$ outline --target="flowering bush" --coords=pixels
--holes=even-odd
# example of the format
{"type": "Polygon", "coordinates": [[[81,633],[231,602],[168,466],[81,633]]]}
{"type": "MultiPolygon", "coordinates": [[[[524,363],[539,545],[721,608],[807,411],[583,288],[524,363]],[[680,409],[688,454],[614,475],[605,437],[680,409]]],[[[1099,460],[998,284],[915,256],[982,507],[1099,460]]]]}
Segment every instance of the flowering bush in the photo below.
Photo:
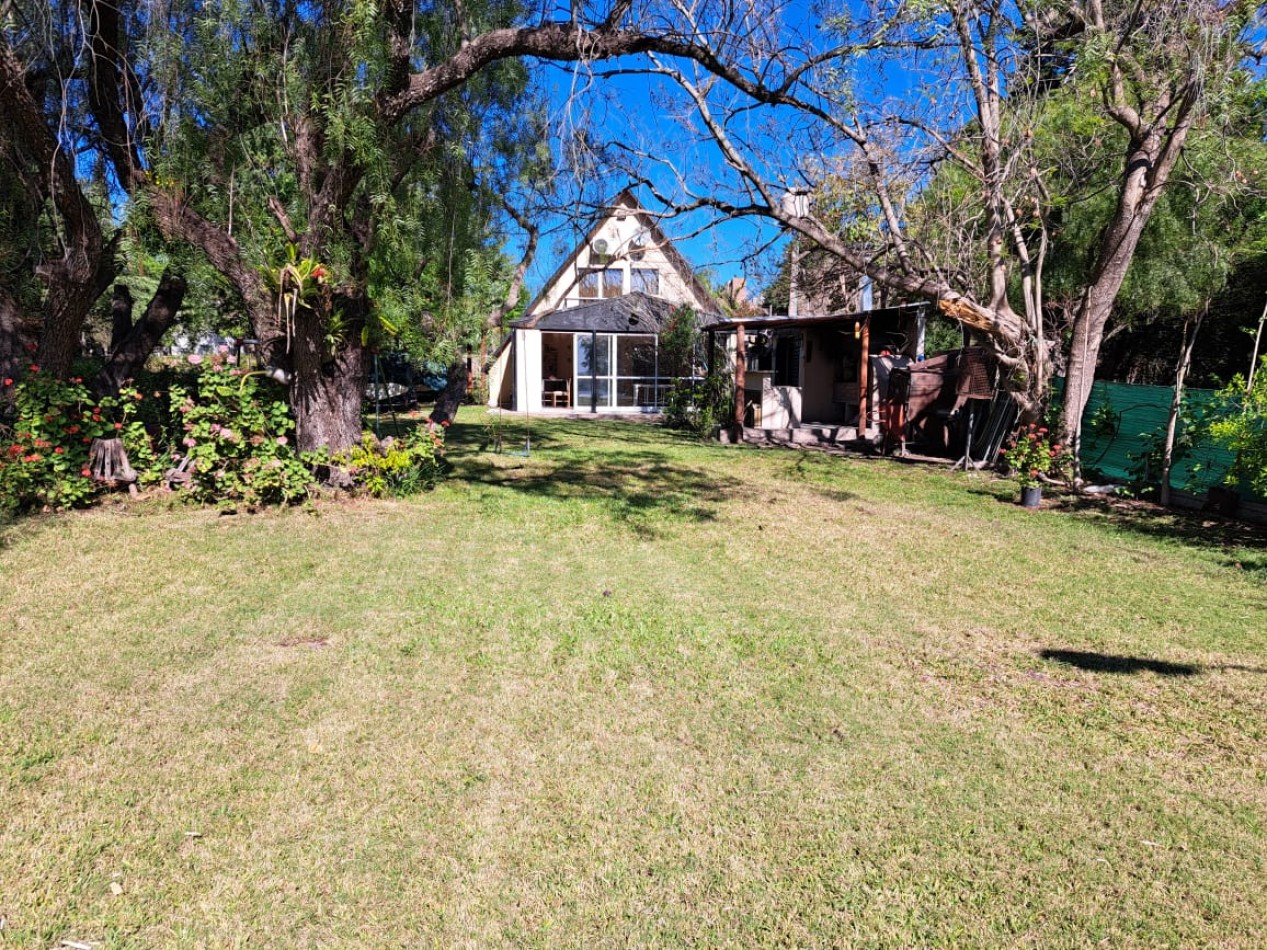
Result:
{"type": "Polygon", "coordinates": [[[123,388],[118,397],[96,399],[79,376],[63,381],[42,372],[34,363],[20,384],[10,379],[0,380],[0,386],[15,387],[16,418],[12,430],[5,435],[0,453],[0,508],[12,511],[46,507],[57,509],[83,506],[102,488],[91,478],[89,451],[94,438],[121,438],[132,459],[144,461],[154,453],[143,424],[137,418],[137,409],[144,396],[134,389],[123,388]]]}
{"type": "Polygon", "coordinates": [[[365,433],[361,444],[335,457],[334,462],[347,470],[357,488],[375,497],[406,497],[433,488],[444,473],[443,440],[440,432],[419,428],[410,435],[400,439],[387,438],[380,441],[370,432],[365,433]]]}
{"type": "Polygon", "coordinates": [[[259,375],[237,370],[226,351],[208,357],[190,356],[188,362],[201,368],[191,391],[180,385],[171,386],[170,399],[174,441],[173,456],[185,462],[188,473],[187,488],[194,498],[203,502],[259,504],[289,504],[305,499],[314,480],[311,468],[294,449],[290,434],[295,426],[286,402],[263,387],[259,375]]]}
{"type": "Polygon", "coordinates": [[[1069,460],[1068,455],[1060,444],[1051,441],[1048,428],[1032,424],[1020,430],[1005,448],[1004,458],[1012,474],[1023,487],[1034,487],[1040,484],[1041,478],[1065,467],[1069,460]]]}

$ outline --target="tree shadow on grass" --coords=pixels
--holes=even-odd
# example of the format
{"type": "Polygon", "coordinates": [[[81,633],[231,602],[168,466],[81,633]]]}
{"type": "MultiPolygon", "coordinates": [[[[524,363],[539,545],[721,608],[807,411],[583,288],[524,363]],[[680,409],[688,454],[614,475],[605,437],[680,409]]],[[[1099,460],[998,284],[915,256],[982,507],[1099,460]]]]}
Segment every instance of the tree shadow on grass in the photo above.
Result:
{"type": "Polygon", "coordinates": [[[1042,649],[1038,654],[1042,659],[1055,661],[1091,672],[1118,674],[1137,674],[1143,672],[1150,672],[1169,677],[1184,677],[1196,675],[1203,671],[1203,667],[1194,664],[1178,663],[1141,657],[1126,656],[1093,652],[1058,649],[1042,649]]]}
{"type": "MultiPolygon", "coordinates": [[[[1063,513],[1110,531],[1170,542],[1217,554],[1222,566],[1242,570],[1267,579],[1267,526],[1247,523],[1208,513],[1168,509],[1146,500],[1099,496],[1081,495],[1048,487],[1044,489],[1044,510],[1063,513]]],[[[997,485],[969,487],[968,492],[993,499],[1000,504],[1016,505],[1014,490],[1004,490],[997,485]]]]}
{"type": "Polygon", "coordinates": [[[1240,569],[1267,578],[1267,526],[1247,523],[1203,512],[1179,511],[1141,500],[1096,497],[1068,494],[1057,497],[1055,509],[1107,526],[1116,531],[1177,543],[1218,554],[1222,566],[1240,569]]]}
{"type": "Polygon", "coordinates": [[[1173,662],[1149,658],[1060,649],[1043,649],[1037,652],[1042,659],[1060,662],[1090,672],[1128,675],[1149,672],[1168,677],[1188,677],[1213,671],[1232,671],[1267,674],[1267,668],[1236,664],[1214,664],[1208,665],[1173,662]]]}
{"type": "Polygon", "coordinates": [[[744,485],[737,479],[686,463],[668,453],[675,439],[648,426],[584,421],[552,421],[532,431],[531,449],[525,449],[526,431],[521,424],[503,434],[503,451],[499,456],[480,452],[485,443],[467,428],[450,442],[454,476],[469,483],[502,489],[556,502],[595,501],[641,537],[660,537],[666,524],[706,523],[716,520],[721,503],[739,496],[744,485]],[[589,447],[601,439],[602,446],[589,447]]]}

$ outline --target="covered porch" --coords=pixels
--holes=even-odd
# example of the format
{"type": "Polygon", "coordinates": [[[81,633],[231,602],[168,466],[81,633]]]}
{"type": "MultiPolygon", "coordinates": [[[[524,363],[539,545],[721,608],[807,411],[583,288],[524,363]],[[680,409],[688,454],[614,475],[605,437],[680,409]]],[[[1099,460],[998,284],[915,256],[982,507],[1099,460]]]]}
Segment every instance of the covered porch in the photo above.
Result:
{"type": "Polygon", "coordinates": [[[695,379],[698,369],[662,348],[660,334],[677,308],[667,302],[638,292],[515,322],[490,371],[490,405],[525,412],[637,414],[661,412],[673,385],[681,379],[695,379]]]}
{"type": "MultiPolygon", "coordinates": [[[[886,395],[892,370],[906,367],[923,358],[926,304],[918,304],[842,314],[799,316],[764,316],[732,319],[709,328],[710,335],[725,334],[734,339],[724,350],[733,360],[735,395],[733,427],[744,441],[783,444],[840,444],[879,438],[881,402],[886,395]]],[[[708,346],[709,354],[717,352],[716,346],[708,346]]]]}

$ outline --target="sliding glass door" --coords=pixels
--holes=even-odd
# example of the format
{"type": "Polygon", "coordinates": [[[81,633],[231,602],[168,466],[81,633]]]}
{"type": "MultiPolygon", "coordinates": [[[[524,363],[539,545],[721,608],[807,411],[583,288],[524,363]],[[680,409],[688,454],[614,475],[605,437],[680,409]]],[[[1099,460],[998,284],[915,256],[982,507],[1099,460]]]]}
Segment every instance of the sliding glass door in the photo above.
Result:
{"type": "Polygon", "coordinates": [[[594,407],[601,409],[611,407],[615,388],[613,382],[613,360],[612,355],[614,336],[609,334],[597,334],[577,333],[575,337],[575,357],[576,377],[574,389],[576,393],[576,408],[582,410],[594,407]]]}
{"type": "Polygon", "coordinates": [[[650,410],[659,408],[668,385],[658,378],[657,340],[653,335],[577,333],[575,337],[575,359],[576,375],[574,390],[577,394],[576,407],[582,411],[592,406],[598,409],[650,410]]]}

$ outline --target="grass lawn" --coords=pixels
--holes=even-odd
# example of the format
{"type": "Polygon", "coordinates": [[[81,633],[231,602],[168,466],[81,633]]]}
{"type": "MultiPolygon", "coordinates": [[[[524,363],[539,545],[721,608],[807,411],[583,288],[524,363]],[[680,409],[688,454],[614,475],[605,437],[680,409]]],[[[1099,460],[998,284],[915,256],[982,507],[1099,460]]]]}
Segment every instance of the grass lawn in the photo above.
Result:
{"type": "Polygon", "coordinates": [[[1010,483],[888,462],[696,444],[649,426],[608,422],[534,422],[531,459],[480,452],[487,416],[467,409],[450,432],[455,478],[419,500],[320,505],[317,510],[233,516],[148,502],[0,527],[0,947],[51,947],[66,939],[107,947],[344,946],[1263,946],[1267,903],[1267,547],[1162,518],[1089,508],[1022,512],[1010,483]]]}

